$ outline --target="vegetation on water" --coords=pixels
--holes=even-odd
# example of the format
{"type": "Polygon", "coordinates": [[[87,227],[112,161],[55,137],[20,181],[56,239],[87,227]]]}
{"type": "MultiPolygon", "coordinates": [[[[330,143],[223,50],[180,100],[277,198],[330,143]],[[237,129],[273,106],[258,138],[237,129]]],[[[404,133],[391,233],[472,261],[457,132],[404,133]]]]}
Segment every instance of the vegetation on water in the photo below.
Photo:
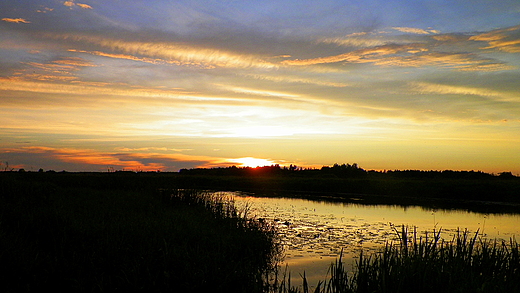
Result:
{"type": "Polygon", "coordinates": [[[3,173],[0,177],[0,262],[4,272],[0,276],[0,291],[5,292],[57,291],[78,292],[265,292],[267,287],[266,276],[275,266],[281,250],[275,228],[268,223],[247,217],[244,211],[237,210],[232,201],[212,193],[190,190],[137,188],[129,179],[113,178],[112,185],[107,181],[75,176],[57,178],[60,174],[54,174],[53,180],[43,174],[15,174],[3,173]]]}
{"type": "Polygon", "coordinates": [[[330,268],[330,278],[317,284],[312,290],[303,274],[302,279],[302,285],[298,287],[291,286],[288,278],[284,276],[278,281],[274,291],[280,293],[314,292],[319,293],[332,293],[347,292],[351,293],[380,292],[495,292],[520,292],[520,254],[519,245],[514,238],[507,242],[500,242],[496,240],[487,240],[477,237],[477,233],[473,236],[466,231],[459,231],[450,242],[441,239],[441,230],[418,237],[416,230],[411,233],[403,226],[400,232],[396,230],[400,240],[397,245],[388,244],[378,253],[367,255],[361,253],[352,273],[348,272],[340,258],[330,268]]]}

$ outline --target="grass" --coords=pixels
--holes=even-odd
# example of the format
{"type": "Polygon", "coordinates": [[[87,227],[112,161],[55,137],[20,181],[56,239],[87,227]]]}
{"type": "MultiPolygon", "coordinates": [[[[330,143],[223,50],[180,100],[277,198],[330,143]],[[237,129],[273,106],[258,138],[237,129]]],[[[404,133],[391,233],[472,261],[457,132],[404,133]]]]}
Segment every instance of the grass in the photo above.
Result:
{"type": "MultiPolygon", "coordinates": [[[[440,231],[434,231],[418,238],[417,231],[409,232],[404,226],[400,231],[396,231],[400,240],[398,244],[387,244],[380,252],[366,256],[362,252],[352,273],[347,272],[340,258],[330,268],[330,278],[326,281],[318,283],[312,292],[334,293],[339,292],[489,292],[520,292],[520,260],[518,243],[513,239],[508,242],[478,238],[477,232],[473,235],[466,231],[460,231],[449,241],[442,240],[440,231]]],[[[304,275],[302,275],[302,287],[288,287],[283,280],[274,292],[311,292],[304,275]]]]}
{"type": "Polygon", "coordinates": [[[35,180],[25,181],[23,176],[0,177],[0,262],[4,271],[0,276],[0,288],[2,292],[26,292],[51,290],[81,292],[256,292],[265,292],[267,287],[267,275],[275,268],[280,252],[276,230],[269,223],[246,217],[246,211],[238,211],[231,201],[222,196],[200,191],[171,189],[155,190],[130,190],[119,186],[103,187],[82,186],[74,187],[35,180]]]}

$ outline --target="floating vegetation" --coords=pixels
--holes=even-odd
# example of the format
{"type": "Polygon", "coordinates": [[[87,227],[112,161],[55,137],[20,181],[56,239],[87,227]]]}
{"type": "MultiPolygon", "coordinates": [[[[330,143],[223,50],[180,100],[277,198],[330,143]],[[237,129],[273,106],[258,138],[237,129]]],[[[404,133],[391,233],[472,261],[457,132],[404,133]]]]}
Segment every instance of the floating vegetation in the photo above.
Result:
{"type": "Polygon", "coordinates": [[[519,245],[513,237],[508,241],[488,240],[478,237],[478,233],[473,234],[466,231],[460,231],[449,241],[441,239],[441,230],[419,235],[415,229],[411,232],[403,226],[399,229],[395,229],[398,241],[388,243],[380,250],[375,253],[367,254],[362,251],[352,272],[347,272],[342,261],[342,254],[329,268],[330,277],[325,281],[320,281],[312,290],[309,285],[304,272],[302,276],[302,286],[288,286],[286,281],[280,281],[273,291],[281,293],[311,292],[322,293],[350,292],[354,293],[369,292],[439,292],[440,287],[443,292],[520,292],[520,260],[519,245]]]}

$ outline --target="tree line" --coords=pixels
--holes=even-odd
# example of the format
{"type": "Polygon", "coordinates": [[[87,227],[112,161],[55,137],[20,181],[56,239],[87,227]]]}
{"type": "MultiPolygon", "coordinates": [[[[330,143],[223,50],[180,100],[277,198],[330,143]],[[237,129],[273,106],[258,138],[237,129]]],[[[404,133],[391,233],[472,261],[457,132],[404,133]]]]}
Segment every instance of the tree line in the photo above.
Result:
{"type": "Polygon", "coordinates": [[[320,168],[305,168],[294,165],[286,166],[281,166],[277,164],[269,166],[249,167],[239,167],[235,166],[208,168],[180,169],[179,173],[185,175],[200,175],[235,176],[248,176],[271,175],[311,177],[313,176],[326,177],[349,178],[378,177],[401,178],[434,179],[434,178],[445,179],[485,179],[498,178],[505,179],[520,178],[509,172],[502,172],[498,174],[487,173],[482,171],[465,171],[443,170],[442,171],[430,170],[426,171],[422,170],[389,170],[379,171],[362,169],[357,163],[349,164],[340,164],[336,163],[331,166],[324,166],[320,168]]]}

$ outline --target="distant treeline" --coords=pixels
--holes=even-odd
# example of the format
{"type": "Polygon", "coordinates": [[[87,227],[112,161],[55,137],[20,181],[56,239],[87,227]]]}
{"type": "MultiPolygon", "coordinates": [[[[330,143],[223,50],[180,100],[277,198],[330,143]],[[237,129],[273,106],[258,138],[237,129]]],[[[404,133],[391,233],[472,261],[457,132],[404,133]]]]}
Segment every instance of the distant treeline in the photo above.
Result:
{"type": "Polygon", "coordinates": [[[259,167],[242,167],[232,166],[228,167],[208,168],[181,169],[179,173],[185,175],[205,175],[228,176],[252,176],[269,175],[323,177],[352,178],[375,177],[404,178],[418,178],[425,179],[429,178],[450,179],[484,179],[499,178],[503,179],[512,178],[519,178],[510,172],[502,172],[498,174],[492,174],[479,171],[455,171],[451,170],[437,171],[432,170],[428,171],[418,170],[388,170],[382,171],[366,170],[355,164],[335,164],[332,166],[324,166],[320,168],[303,168],[295,165],[285,166],[275,165],[259,167]]]}
{"type": "MultiPolygon", "coordinates": [[[[503,211],[520,213],[520,176],[515,176],[509,172],[491,174],[480,171],[424,171],[414,170],[368,171],[355,164],[336,164],[313,169],[295,166],[283,167],[278,165],[259,167],[239,167],[183,169],[178,172],[145,172],[125,171],[103,172],[58,172],[41,170],[37,172],[18,171],[0,172],[0,194],[5,193],[11,179],[21,182],[36,182],[47,190],[47,186],[81,187],[106,190],[111,189],[119,189],[139,191],[151,191],[159,189],[190,189],[224,191],[242,191],[270,195],[327,197],[328,199],[349,200],[354,197],[357,203],[363,202],[369,204],[403,204],[439,206],[441,202],[450,202],[448,206],[453,206],[454,201],[466,200],[459,208],[469,208],[467,201],[483,201],[487,203],[478,207],[479,211],[494,212],[495,208],[489,202],[508,202],[507,209],[499,208],[503,211]]],[[[45,192],[35,189],[26,192],[40,194],[45,197],[45,192]]],[[[25,188],[22,184],[18,188],[25,188]]]]}

